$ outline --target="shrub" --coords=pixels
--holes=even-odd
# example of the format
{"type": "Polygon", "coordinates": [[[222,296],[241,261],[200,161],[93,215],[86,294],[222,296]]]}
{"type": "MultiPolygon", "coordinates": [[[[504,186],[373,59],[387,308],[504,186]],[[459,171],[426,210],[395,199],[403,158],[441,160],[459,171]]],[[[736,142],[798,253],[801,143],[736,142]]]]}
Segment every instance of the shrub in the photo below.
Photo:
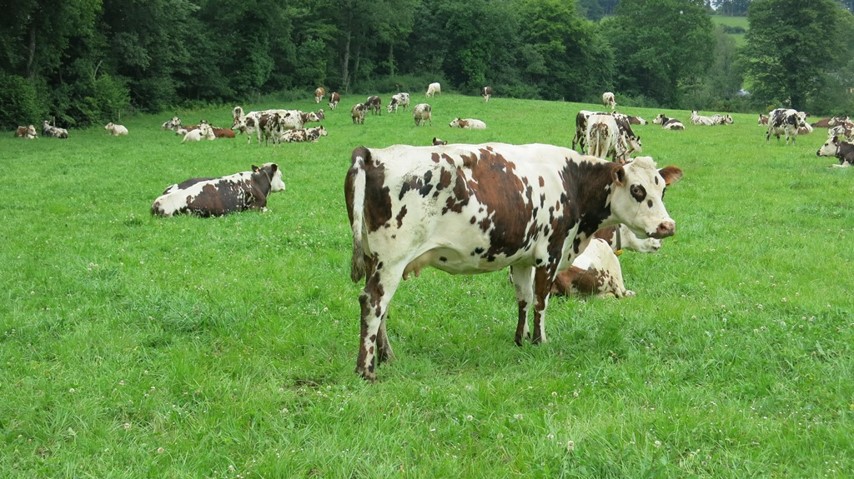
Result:
{"type": "Polygon", "coordinates": [[[37,85],[20,76],[0,73],[0,127],[6,129],[28,124],[38,124],[42,121],[47,109],[44,102],[40,101],[37,85]]]}

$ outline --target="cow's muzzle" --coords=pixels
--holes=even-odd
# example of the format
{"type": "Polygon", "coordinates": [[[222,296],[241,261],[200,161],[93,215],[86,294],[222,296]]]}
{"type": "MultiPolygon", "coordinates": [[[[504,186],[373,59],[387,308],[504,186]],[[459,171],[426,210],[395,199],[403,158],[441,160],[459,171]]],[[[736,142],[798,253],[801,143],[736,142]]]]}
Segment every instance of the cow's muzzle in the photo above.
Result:
{"type": "Polygon", "coordinates": [[[659,239],[669,237],[675,235],[675,222],[671,221],[665,221],[659,224],[655,232],[649,235],[654,238],[659,239]]]}

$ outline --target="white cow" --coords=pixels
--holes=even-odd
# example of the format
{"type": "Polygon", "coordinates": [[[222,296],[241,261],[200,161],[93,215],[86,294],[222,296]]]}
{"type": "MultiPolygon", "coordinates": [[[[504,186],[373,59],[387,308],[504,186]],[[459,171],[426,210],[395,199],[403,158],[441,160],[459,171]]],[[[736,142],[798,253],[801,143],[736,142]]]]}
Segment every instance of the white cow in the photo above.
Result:
{"type": "Polygon", "coordinates": [[[603,105],[610,107],[611,111],[614,111],[616,108],[616,102],[614,93],[610,92],[604,92],[602,96],[602,101],[603,105]]]}
{"type": "Polygon", "coordinates": [[[551,294],[562,295],[589,295],[601,297],[610,296],[621,298],[635,296],[634,292],[625,288],[621,267],[617,256],[611,247],[605,240],[598,238],[593,238],[582,252],[572,263],[570,268],[559,273],[552,287],[551,294]]]}
{"type": "Polygon", "coordinates": [[[128,130],[125,126],[116,124],[110,122],[105,126],[105,130],[106,130],[113,136],[117,136],[128,135],[128,130]]]}
{"type": "Polygon", "coordinates": [[[206,122],[201,122],[198,128],[188,131],[187,131],[182,140],[182,143],[189,142],[197,142],[203,139],[212,140],[217,139],[210,125],[206,122]]]}
{"type": "Polygon", "coordinates": [[[426,96],[429,97],[433,97],[436,93],[441,94],[441,87],[440,83],[436,82],[429,84],[427,89],[426,96]]]}
{"type": "Polygon", "coordinates": [[[448,125],[453,128],[470,129],[486,129],[486,123],[481,120],[468,118],[464,119],[458,117],[453,120],[448,125]]]}
{"type": "Polygon", "coordinates": [[[432,127],[432,106],[426,103],[422,103],[415,106],[413,110],[413,116],[416,126],[422,126],[428,121],[432,127]]]}

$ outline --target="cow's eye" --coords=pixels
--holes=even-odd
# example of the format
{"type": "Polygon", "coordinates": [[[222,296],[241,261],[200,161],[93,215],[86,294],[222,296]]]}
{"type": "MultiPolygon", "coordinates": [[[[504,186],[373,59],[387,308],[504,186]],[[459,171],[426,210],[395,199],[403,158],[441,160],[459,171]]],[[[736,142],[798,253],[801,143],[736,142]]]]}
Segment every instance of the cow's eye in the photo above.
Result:
{"type": "Polygon", "coordinates": [[[666,192],[667,188],[665,187],[662,191],[662,201],[664,198],[664,196],[666,192]]]}
{"type": "Polygon", "coordinates": [[[641,185],[632,185],[630,189],[631,194],[638,202],[642,202],[646,197],[646,192],[645,188],[641,185]]]}

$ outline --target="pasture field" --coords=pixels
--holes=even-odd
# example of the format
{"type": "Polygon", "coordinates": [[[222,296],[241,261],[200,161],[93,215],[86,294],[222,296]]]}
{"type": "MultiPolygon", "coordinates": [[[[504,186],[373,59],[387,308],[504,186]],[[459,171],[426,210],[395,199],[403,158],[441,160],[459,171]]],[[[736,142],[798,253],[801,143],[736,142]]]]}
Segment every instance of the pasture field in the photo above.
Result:
{"type": "MultiPolygon", "coordinates": [[[[663,111],[685,122],[687,131],[670,133],[653,124],[634,128],[659,166],[678,165],[686,174],[664,197],[678,231],[656,255],[627,252],[620,257],[626,284],[638,296],[622,300],[552,298],[547,313],[548,344],[515,347],[516,303],[506,273],[454,277],[431,268],[401,284],[392,304],[388,326],[397,359],[380,367],[375,385],[354,375],[359,329],[359,290],[349,279],[351,240],[343,198],[343,181],[354,146],[428,145],[434,135],[453,142],[542,142],[570,146],[576,111],[598,105],[493,98],[487,105],[478,97],[446,94],[433,98],[434,125],[416,128],[409,112],[367,117],[364,126],[352,125],[348,108],[365,96],[348,96],[324,122],[330,134],[315,144],[247,145],[244,137],[189,144],[158,128],[174,112],[125,118],[130,136],[111,139],[102,128],[71,130],[69,140],[0,138],[0,295],[0,478],[275,478],[290,477],[533,478],[841,478],[854,476],[854,304],[851,287],[854,282],[854,169],[830,168],[835,159],[815,157],[825,131],[799,138],[794,146],[766,140],[754,114],[734,114],[735,125],[692,127],[687,111],[663,111]],[[150,217],[149,206],[167,185],[192,177],[230,174],[272,160],[282,166],[287,190],[270,196],[267,213],[248,212],[214,219],[150,217]],[[482,118],[489,126],[485,131],[452,130],[446,125],[456,116],[482,118]]],[[[204,119],[227,127],[233,104],[206,110],[176,112],[187,123],[204,119]]],[[[242,106],[316,109],[308,91],[304,102],[242,106]]],[[[658,111],[620,106],[621,111],[651,119],[658,111]]],[[[425,100],[422,91],[413,93],[413,104],[425,100]]]]}
{"type": "MultiPolygon", "coordinates": [[[[714,24],[733,28],[738,27],[742,28],[746,32],[749,28],[749,23],[746,16],[734,16],[712,15],[711,18],[714,24]]],[[[743,47],[746,43],[745,33],[730,33],[736,43],[736,46],[743,47]]]]}

